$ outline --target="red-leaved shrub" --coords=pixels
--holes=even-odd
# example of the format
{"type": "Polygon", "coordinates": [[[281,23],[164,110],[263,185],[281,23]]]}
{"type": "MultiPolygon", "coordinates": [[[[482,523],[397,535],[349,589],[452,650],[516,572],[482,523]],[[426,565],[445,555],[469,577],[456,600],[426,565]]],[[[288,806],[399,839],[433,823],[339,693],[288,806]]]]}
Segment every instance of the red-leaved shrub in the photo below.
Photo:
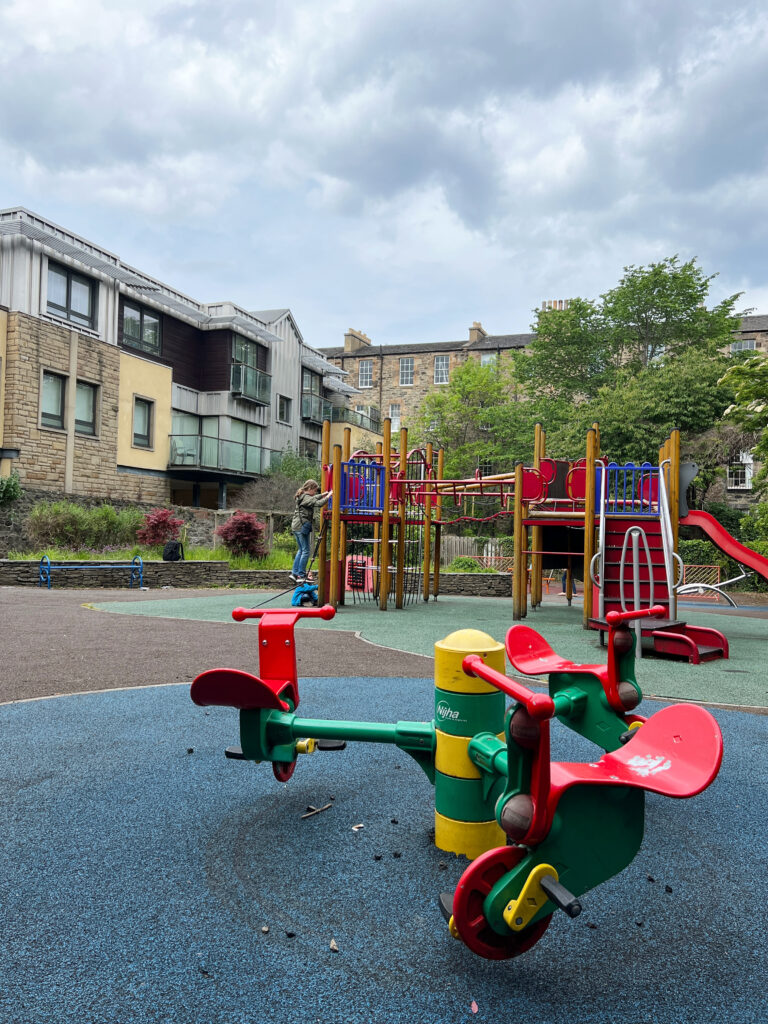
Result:
{"type": "Polygon", "coordinates": [[[222,541],[227,550],[234,555],[248,555],[255,558],[264,558],[268,553],[265,524],[252,513],[236,511],[226,523],[216,528],[215,533],[222,541]]]}
{"type": "Polygon", "coordinates": [[[184,520],[175,517],[172,511],[167,509],[157,508],[144,515],[144,524],[136,533],[137,538],[140,543],[153,546],[165,544],[168,540],[174,540],[178,538],[180,528],[185,525],[184,520]]]}

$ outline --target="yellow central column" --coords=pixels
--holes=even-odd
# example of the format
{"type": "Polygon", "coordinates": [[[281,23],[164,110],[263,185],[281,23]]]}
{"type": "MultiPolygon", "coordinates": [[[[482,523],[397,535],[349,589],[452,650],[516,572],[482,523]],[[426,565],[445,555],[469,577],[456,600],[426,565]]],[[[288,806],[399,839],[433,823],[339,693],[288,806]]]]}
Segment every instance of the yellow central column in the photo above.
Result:
{"type": "Polygon", "coordinates": [[[487,665],[502,673],[506,670],[504,647],[487,634],[473,629],[462,629],[435,644],[435,726],[436,732],[435,773],[435,843],[438,848],[474,859],[485,851],[506,844],[506,835],[499,826],[483,794],[483,780],[480,771],[468,756],[468,743],[477,733],[488,732],[503,737],[505,706],[505,695],[485,681],[466,675],[461,663],[468,654],[479,654],[487,665]]]}

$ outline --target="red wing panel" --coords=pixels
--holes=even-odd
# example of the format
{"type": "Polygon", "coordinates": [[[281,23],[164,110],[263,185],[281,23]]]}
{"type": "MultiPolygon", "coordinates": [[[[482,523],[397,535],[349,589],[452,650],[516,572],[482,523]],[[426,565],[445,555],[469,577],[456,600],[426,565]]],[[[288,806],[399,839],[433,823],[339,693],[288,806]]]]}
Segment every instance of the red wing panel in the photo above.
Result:
{"type": "Polygon", "coordinates": [[[575,784],[601,784],[630,786],[676,798],[692,797],[705,789],[717,775],[722,760],[723,746],[719,726],[711,714],[697,705],[674,705],[662,709],[647,720],[619,750],[604,754],[599,761],[591,764],[552,764],[552,789],[561,791],[575,784]]]}
{"type": "MultiPolygon", "coordinates": [[[[222,706],[245,710],[260,708],[288,711],[290,706],[278,697],[274,689],[258,677],[244,671],[221,668],[206,671],[197,676],[191,685],[190,695],[194,703],[200,706],[222,706]]],[[[280,691],[284,689],[287,684],[281,684],[280,691]]]]}

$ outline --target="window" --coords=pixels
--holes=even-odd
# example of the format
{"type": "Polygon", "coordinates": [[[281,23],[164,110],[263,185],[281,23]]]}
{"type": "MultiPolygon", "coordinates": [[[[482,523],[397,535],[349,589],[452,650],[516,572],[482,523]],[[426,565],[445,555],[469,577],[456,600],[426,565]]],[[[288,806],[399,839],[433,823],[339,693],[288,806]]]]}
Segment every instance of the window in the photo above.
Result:
{"type": "Polygon", "coordinates": [[[41,410],[41,427],[64,430],[64,410],[66,378],[57,374],[44,372],[42,379],[41,410]]]}
{"type": "Polygon", "coordinates": [[[152,417],[154,403],[145,399],[135,397],[134,402],[133,425],[133,446],[143,448],[152,448],[152,417]]]}
{"type": "Polygon", "coordinates": [[[751,452],[742,452],[739,461],[732,463],[728,466],[727,477],[727,488],[731,490],[752,490],[753,462],[751,452]]]}
{"type": "Polygon", "coordinates": [[[482,476],[485,477],[494,473],[493,464],[490,460],[486,459],[481,459],[479,462],[478,467],[482,476]]]}
{"type": "Polygon", "coordinates": [[[48,272],[47,313],[60,317],[82,326],[95,328],[95,305],[94,300],[95,282],[58,264],[49,263],[48,272]]]}
{"type": "Polygon", "coordinates": [[[372,373],[373,361],[369,359],[359,360],[358,369],[358,388],[370,388],[373,386],[372,377],[372,373]]]}
{"type": "Polygon", "coordinates": [[[95,436],[96,432],[97,386],[83,381],[78,381],[76,385],[75,410],[75,432],[95,436]]]}
{"type": "Polygon", "coordinates": [[[449,355],[436,355],[434,363],[434,384],[445,384],[449,382],[449,355]]]}
{"type": "Polygon", "coordinates": [[[480,366],[495,366],[497,363],[497,353],[493,352],[487,352],[481,353],[480,360],[480,366]]]}
{"type": "Polygon", "coordinates": [[[233,362],[266,372],[268,368],[268,348],[237,334],[233,334],[233,362]]]}
{"type": "Polygon", "coordinates": [[[159,316],[139,306],[125,302],[123,309],[123,343],[128,346],[157,355],[161,354],[161,324],[159,316]]]}
{"type": "Polygon", "coordinates": [[[753,338],[749,339],[741,339],[732,343],[731,342],[730,350],[732,354],[741,351],[752,351],[756,349],[756,339],[753,338]]]}
{"type": "Polygon", "coordinates": [[[414,361],[413,357],[406,357],[399,360],[399,382],[400,386],[412,386],[414,381],[414,361]]]}
{"type": "Polygon", "coordinates": [[[401,409],[400,403],[397,403],[389,405],[389,417],[391,421],[391,430],[395,431],[400,429],[401,409]]]}
{"type": "Polygon", "coordinates": [[[315,441],[304,438],[299,438],[299,454],[304,457],[313,460],[318,460],[320,456],[319,444],[315,441]]]}
{"type": "Polygon", "coordinates": [[[284,423],[291,423],[291,399],[281,395],[278,395],[277,408],[277,420],[284,423]]]}

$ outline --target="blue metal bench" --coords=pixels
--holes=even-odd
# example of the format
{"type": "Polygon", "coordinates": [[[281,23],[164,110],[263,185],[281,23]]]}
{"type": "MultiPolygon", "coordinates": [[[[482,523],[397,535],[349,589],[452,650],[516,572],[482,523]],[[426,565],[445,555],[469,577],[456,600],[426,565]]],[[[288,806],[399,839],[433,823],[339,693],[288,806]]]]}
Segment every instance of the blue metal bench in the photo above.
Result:
{"type": "Polygon", "coordinates": [[[96,562],[64,563],[52,563],[46,554],[40,560],[38,586],[42,586],[45,581],[49,590],[51,587],[51,573],[58,570],[74,570],[107,569],[130,570],[129,587],[133,588],[134,580],[138,583],[140,589],[143,585],[143,562],[140,556],[135,556],[131,562],[102,564],[96,562]]]}

